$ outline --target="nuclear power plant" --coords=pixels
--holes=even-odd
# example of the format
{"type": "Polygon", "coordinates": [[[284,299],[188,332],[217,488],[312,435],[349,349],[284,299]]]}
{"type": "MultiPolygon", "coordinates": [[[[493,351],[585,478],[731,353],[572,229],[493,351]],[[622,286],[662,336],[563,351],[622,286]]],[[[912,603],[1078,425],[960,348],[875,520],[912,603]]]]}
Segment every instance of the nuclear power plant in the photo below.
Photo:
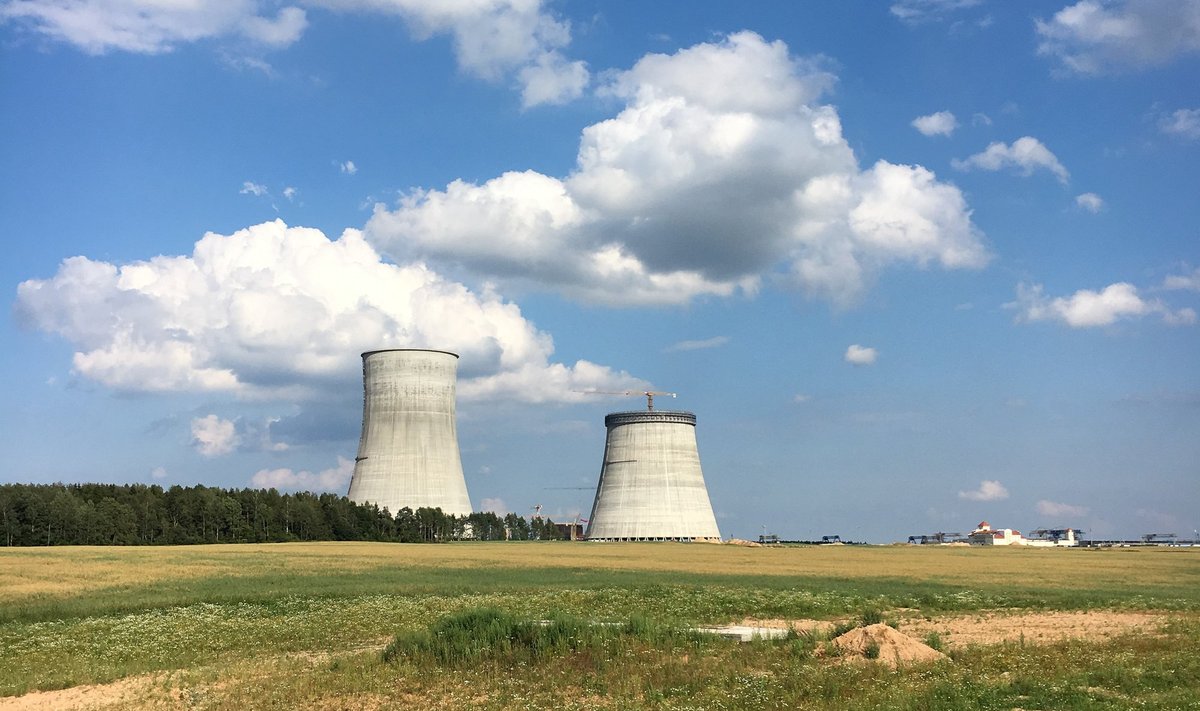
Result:
{"type": "Polygon", "coordinates": [[[653,393],[648,393],[648,411],[609,413],[605,419],[607,433],[603,462],[595,499],[585,534],[588,541],[676,541],[719,540],[720,536],[701,469],[695,432],[696,416],[688,411],[653,411],[653,393]]]}
{"type": "Polygon", "coordinates": [[[347,497],[358,503],[372,503],[394,514],[402,508],[440,508],[446,514],[467,515],[472,511],[461,464],[456,427],[456,383],[458,355],[445,351],[418,349],[386,349],[362,353],[364,393],[362,433],[347,497]]]}

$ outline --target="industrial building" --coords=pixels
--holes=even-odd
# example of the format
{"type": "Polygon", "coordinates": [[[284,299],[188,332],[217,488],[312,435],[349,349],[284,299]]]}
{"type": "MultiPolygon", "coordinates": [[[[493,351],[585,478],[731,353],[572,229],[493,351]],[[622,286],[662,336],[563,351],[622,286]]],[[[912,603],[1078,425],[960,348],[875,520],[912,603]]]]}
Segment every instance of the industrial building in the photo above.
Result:
{"type": "Polygon", "coordinates": [[[1035,537],[1028,538],[1023,536],[1020,531],[1008,528],[1000,529],[993,529],[987,521],[983,521],[966,538],[971,545],[992,545],[996,546],[1009,545],[1040,547],[1065,547],[1076,546],[1078,542],[1075,535],[1076,531],[1070,528],[1062,529],[1040,529],[1034,532],[1035,537]]]}
{"type": "Polygon", "coordinates": [[[646,411],[608,413],[604,421],[607,431],[602,468],[585,536],[588,541],[674,541],[721,540],[701,469],[696,436],[696,415],[681,411],[654,411],[652,398],[646,411]]]}
{"type": "Polygon", "coordinates": [[[362,430],[348,497],[357,503],[372,503],[394,514],[402,508],[440,508],[446,514],[467,515],[472,511],[461,464],[456,427],[456,384],[458,355],[447,351],[416,349],[386,349],[362,353],[364,393],[362,430]]]}

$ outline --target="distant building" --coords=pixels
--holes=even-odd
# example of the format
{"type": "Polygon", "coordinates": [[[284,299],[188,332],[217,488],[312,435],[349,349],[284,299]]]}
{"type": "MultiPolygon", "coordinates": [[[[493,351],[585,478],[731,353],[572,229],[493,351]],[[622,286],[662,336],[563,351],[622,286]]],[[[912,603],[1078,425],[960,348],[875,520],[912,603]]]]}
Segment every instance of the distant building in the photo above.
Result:
{"type": "Polygon", "coordinates": [[[968,536],[968,542],[972,545],[1021,545],[1024,541],[1020,532],[1012,529],[993,529],[987,521],[982,521],[968,536]]]}
{"type": "Polygon", "coordinates": [[[982,521],[975,530],[968,535],[967,540],[972,545],[1012,545],[1038,547],[1069,547],[1078,545],[1074,529],[1041,529],[1034,532],[1034,538],[1024,538],[1020,531],[1007,528],[995,529],[986,521],[982,521]]]}

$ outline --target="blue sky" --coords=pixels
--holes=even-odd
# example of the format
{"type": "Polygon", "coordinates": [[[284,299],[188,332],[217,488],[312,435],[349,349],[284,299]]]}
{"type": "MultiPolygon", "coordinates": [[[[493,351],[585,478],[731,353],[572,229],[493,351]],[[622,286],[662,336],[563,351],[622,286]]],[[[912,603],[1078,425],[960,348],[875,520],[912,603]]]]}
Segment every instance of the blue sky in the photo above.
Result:
{"type": "Polygon", "coordinates": [[[639,400],[580,395],[579,390],[664,389],[680,395],[664,404],[696,412],[704,474],[723,535],[903,540],[910,534],[967,530],[981,519],[1022,530],[1075,525],[1100,538],[1169,531],[1185,535],[1200,527],[1200,1],[1008,2],[977,0],[805,3],[326,0],[233,0],[218,4],[129,0],[0,0],[0,226],[7,248],[0,272],[11,305],[0,363],[5,383],[0,429],[5,482],[100,481],[346,491],[361,415],[361,350],[423,346],[460,352],[459,436],[474,506],[528,514],[535,503],[560,521],[588,511],[603,449],[605,412],[641,407],[639,400]]]}

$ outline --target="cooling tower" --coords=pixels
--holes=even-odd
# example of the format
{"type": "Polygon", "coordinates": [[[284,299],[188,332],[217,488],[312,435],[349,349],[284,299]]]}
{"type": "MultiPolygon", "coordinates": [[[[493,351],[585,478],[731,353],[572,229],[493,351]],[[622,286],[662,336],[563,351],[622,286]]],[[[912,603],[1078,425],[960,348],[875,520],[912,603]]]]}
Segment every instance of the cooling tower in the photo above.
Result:
{"type": "Polygon", "coordinates": [[[693,413],[677,411],[614,412],[605,417],[607,435],[604,459],[595,499],[585,537],[589,540],[614,541],[719,539],[720,535],[708,495],[700,464],[695,433],[696,417],[693,413]]]}
{"type": "Polygon", "coordinates": [[[464,515],[472,513],[457,443],[455,397],[458,355],[449,352],[417,349],[388,349],[363,353],[364,404],[362,432],[348,497],[357,503],[373,503],[395,514],[402,508],[440,507],[447,514],[464,515]]]}

